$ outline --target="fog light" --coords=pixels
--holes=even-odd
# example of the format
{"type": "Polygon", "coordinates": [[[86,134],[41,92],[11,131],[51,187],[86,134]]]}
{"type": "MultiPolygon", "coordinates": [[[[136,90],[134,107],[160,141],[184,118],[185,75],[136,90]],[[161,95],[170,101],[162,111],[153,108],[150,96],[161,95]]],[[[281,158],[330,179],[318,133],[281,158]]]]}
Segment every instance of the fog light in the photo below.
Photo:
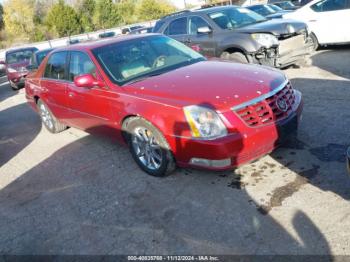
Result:
{"type": "Polygon", "coordinates": [[[200,158],[193,158],[190,160],[190,164],[197,165],[195,166],[212,167],[221,168],[230,166],[231,164],[231,160],[230,158],[218,160],[212,160],[200,158]]]}

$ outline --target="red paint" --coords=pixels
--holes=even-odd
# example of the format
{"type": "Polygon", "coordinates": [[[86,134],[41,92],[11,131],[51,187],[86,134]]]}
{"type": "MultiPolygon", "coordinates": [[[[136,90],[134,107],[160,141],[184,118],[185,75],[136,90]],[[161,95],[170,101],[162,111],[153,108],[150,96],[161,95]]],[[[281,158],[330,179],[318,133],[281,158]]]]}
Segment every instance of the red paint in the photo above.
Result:
{"type": "Polygon", "coordinates": [[[166,139],[176,159],[178,165],[187,167],[191,158],[221,159],[232,158],[232,166],[236,166],[256,159],[272,151],[275,147],[280,135],[278,129],[294,119],[299,120],[303,105],[300,92],[295,92],[298,102],[293,108],[291,113],[287,118],[253,128],[244,123],[241,119],[231,108],[270,92],[286,81],[285,76],[278,70],[260,66],[214,61],[205,61],[188,66],[126,86],[118,86],[109,80],[91,53],[91,49],[111,43],[124,41],[126,39],[144,37],[135,35],[122,37],[111,40],[72,46],[54,51],[67,50],[79,50],[87,53],[98,69],[97,80],[84,76],[73,83],[44,79],[42,77],[48,57],[42,63],[38,70],[26,77],[26,95],[29,103],[36,111],[35,98],[38,97],[46,103],[57,118],[66,125],[76,127],[87,131],[101,128],[111,129],[122,139],[120,130],[124,119],[129,116],[138,115],[149,121],[161,131],[166,139]],[[190,129],[183,112],[183,106],[194,105],[198,104],[207,106],[216,110],[226,126],[229,134],[225,137],[209,141],[192,139],[190,129]],[[76,85],[80,81],[90,82],[97,81],[104,84],[91,88],[80,87],[76,85]]]}

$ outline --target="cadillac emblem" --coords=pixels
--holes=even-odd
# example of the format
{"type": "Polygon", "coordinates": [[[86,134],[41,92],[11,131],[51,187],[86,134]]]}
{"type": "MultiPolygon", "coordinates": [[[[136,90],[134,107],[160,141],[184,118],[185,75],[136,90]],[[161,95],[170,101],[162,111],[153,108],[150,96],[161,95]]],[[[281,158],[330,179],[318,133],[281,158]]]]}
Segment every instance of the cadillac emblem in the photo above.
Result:
{"type": "Polygon", "coordinates": [[[288,110],[288,106],[286,102],[283,98],[281,98],[281,97],[277,99],[276,102],[277,107],[283,112],[286,112],[288,110]]]}

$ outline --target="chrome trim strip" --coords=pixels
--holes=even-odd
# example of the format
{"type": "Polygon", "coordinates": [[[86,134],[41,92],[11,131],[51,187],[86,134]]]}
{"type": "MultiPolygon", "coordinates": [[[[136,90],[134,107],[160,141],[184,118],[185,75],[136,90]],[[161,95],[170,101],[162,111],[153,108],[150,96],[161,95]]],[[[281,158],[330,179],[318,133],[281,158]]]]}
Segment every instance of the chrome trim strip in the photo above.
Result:
{"type": "Polygon", "coordinates": [[[249,106],[253,104],[255,104],[265,99],[274,95],[280,91],[288,84],[289,80],[287,78],[284,82],[275,89],[263,95],[246,102],[245,102],[241,104],[231,108],[231,110],[236,111],[241,109],[247,106],[249,106]]]}

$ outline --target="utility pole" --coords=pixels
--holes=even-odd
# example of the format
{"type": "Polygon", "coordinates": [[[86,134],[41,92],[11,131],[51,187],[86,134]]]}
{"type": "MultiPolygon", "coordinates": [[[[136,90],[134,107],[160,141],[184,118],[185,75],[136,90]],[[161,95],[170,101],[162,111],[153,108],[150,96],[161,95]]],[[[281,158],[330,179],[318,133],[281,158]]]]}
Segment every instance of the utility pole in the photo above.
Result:
{"type": "Polygon", "coordinates": [[[184,9],[186,9],[186,0],[184,0],[184,9]]]}

